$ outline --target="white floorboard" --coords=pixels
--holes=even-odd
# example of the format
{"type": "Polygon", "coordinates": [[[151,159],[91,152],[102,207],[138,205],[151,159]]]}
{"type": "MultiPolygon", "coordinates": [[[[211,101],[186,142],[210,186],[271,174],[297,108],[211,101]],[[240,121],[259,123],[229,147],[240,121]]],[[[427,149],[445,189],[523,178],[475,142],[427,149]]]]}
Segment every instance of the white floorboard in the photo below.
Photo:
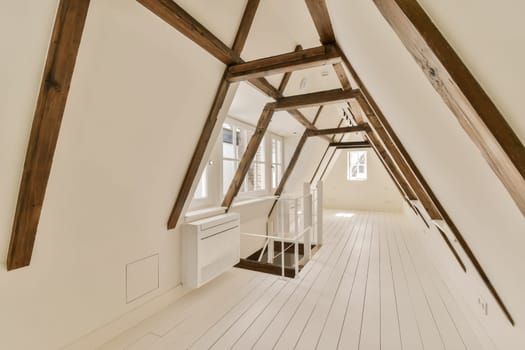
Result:
{"type": "Polygon", "coordinates": [[[473,350],[490,348],[469,319],[465,317],[458,303],[422,250],[416,233],[409,227],[401,216],[393,214],[360,212],[350,216],[337,217],[336,212],[328,211],[325,220],[325,244],[295,279],[290,279],[243,270],[234,269],[201,288],[190,293],[162,312],[120,335],[105,345],[102,349],[289,349],[428,350],[473,350]]]}

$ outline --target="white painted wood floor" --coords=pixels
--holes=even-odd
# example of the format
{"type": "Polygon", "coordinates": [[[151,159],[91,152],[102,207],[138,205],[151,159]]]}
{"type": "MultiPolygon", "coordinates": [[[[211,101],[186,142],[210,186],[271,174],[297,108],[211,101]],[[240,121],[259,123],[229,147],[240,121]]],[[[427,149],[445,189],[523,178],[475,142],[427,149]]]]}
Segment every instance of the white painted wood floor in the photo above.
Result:
{"type": "Polygon", "coordinates": [[[416,234],[406,225],[401,216],[382,213],[360,213],[337,216],[335,212],[326,212],[325,244],[294,280],[238,269],[233,269],[205,286],[188,294],[162,312],[124,333],[103,347],[103,349],[262,349],[358,349],[362,350],[461,349],[475,350],[489,348],[480,329],[465,317],[445,285],[412,235],[416,234]]]}

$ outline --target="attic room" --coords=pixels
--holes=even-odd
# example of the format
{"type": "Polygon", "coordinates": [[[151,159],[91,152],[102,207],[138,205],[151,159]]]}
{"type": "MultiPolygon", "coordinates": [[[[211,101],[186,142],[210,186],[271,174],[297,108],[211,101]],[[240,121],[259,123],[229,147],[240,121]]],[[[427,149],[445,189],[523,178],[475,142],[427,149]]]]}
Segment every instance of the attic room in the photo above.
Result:
{"type": "Polygon", "coordinates": [[[392,349],[525,349],[525,147],[525,124],[521,102],[525,71],[525,26],[522,19],[525,3],[513,0],[142,0],[35,0],[0,2],[0,14],[4,35],[0,89],[0,196],[0,349],[392,349]]]}

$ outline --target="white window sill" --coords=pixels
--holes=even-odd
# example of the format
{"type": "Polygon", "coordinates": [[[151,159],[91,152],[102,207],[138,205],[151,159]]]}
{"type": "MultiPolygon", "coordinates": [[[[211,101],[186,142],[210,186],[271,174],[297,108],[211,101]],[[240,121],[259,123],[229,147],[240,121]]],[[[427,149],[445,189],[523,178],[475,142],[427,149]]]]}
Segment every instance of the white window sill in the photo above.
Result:
{"type": "Polygon", "coordinates": [[[234,201],[234,202],[231,207],[233,208],[240,207],[265,201],[268,200],[274,200],[278,198],[279,197],[271,195],[269,196],[263,196],[255,198],[246,199],[238,201],[234,201]]]}
{"type": "Polygon", "coordinates": [[[226,207],[211,207],[207,208],[190,211],[185,214],[184,219],[185,223],[187,223],[214,216],[222,214],[224,214],[226,210],[226,207]]]}

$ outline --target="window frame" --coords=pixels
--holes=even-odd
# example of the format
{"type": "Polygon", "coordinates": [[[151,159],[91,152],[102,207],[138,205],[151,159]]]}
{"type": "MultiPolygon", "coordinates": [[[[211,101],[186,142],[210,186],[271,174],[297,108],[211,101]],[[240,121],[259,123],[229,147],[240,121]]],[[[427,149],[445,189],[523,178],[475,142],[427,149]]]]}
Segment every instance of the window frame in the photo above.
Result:
{"type": "Polygon", "coordinates": [[[368,181],[368,162],[367,160],[368,156],[368,152],[365,150],[355,150],[347,152],[347,181],[368,181]],[[352,158],[352,154],[358,154],[357,159],[357,163],[354,162],[352,158]],[[357,166],[357,171],[356,176],[352,175],[352,169],[357,166]],[[364,156],[361,160],[360,157],[361,153],[364,156]],[[362,172],[359,168],[363,167],[362,172]]]}
{"type": "MultiPolygon", "coordinates": [[[[245,177],[242,187],[237,196],[237,198],[243,199],[272,194],[277,186],[275,187],[272,186],[272,147],[271,142],[275,139],[281,142],[280,156],[281,162],[281,173],[278,179],[278,183],[282,177],[282,169],[284,165],[284,138],[280,135],[274,133],[267,130],[259,147],[259,150],[263,150],[264,154],[264,161],[257,161],[255,157],[250,166],[251,168],[255,163],[264,164],[264,190],[247,191],[246,185],[247,177],[245,177]]],[[[228,116],[222,123],[231,125],[234,131],[236,127],[249,131],[246,143],[248,144],[251,137],[256,128],[255,126],[228,116]]],[[[221,127],[220,146],[219,156],[220,160],[221,192],[223,198],[227,189],[224,188],[224,176],[223,161],[230,158],[224,158],[222,146],[222,142],[223,138],[222,133],[223,127],[221,127]]],[[[235,171],[239,165],[238,164],[244,153],[245,149],[241,152],[235,153],[238,157],[235,161],[235,171]]]]}
{"type": "Polygon", "coordinates": [[[281,180],[283,175],[284,161],[284,139],[282,136],[272,133],[269,138],[269,148],[270,167],[269,182],[273,193],[277,188],[281,180]],[[274,141],[279,142],[280,146],[279,151],[279,161],[275,162],[273,158],[274,151],[273,149],[274,141]],[[273,180],[273,170],[275,166],[279,170],[277,173],[277,180],[274,187],[273,180]]]}

